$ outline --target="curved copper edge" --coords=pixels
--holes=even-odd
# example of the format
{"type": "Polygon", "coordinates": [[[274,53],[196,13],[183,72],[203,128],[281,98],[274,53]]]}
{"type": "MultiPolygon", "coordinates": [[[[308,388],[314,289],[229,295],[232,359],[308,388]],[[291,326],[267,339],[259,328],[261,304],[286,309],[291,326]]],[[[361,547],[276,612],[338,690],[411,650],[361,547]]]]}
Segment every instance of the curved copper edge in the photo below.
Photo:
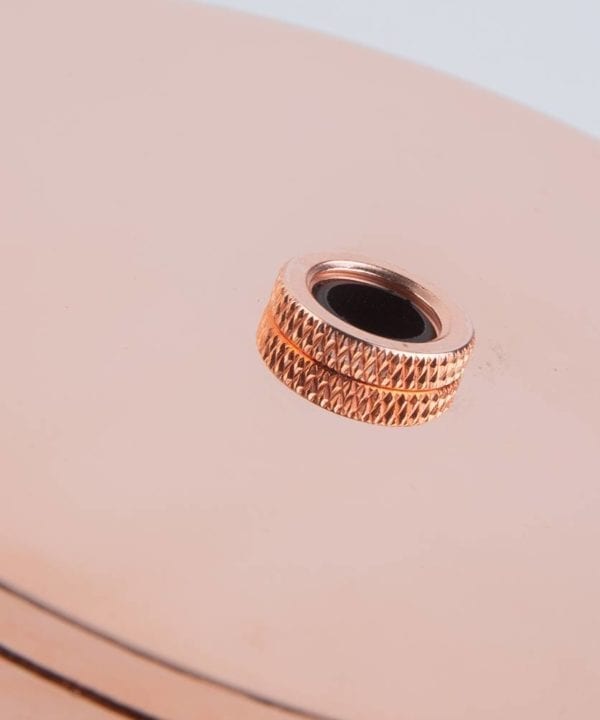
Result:
{"type": "Polygon", "coordinates": [[[459,383],[455,381],[442,388],[414,391],[391,388],[383,388],[362,382],[333,371],[326,366],[316,362],[291,343],[278,327],[268,307],[262,315],[257,334],[257,346],[263,360],[272,373],[289,388],[306,399],[322,408],[348,418],[372,424],[400,427],[407,427],[422,424],[437,417],[450,407],[459,383]]]}
{"type": "Polygon", "coordinates": [[[0,644],[0,658],[17,666],[23,670],[49,682],[53,683],[63,689],[76,695],[80,699],[91,702],[109,711],[134,720],[159,720],[156,716],[152,716],[144,712],[139,711],[114,699],[101,694],[90,688],[86,687],[60,675],[51,670],[40,665],[0,644]]]}
{"type": "MultiPolygon", "coordinates": [[[[19,659],[7,658],[0,653],[0,716],[4,719],[36,720],[40,718],[47,720],[75,719],[80,720],[114,720],[128,716],[126,714],[101,702],[95,702],[83,696],[79,689],[71,689],[28,666],[19,659]]],[[[155,717],[150,720],[160,720],[155,717]]]]}
{"type": "Polygon", "coordinates": [[[352,337],[315,315],[298,300],[286,287],[280,273],[276,281],[268,304],[276,324],[284,336],[315,361],[327,366],[331,370],[368,384],[397,389],[418,390],[442,388],[460,379],[469,360],[475,344],[474,335],[467,344],[450,352],[428,355],[421,352],[402,352],[375,346],[357,338],[352,337]]]}
{"type": "Polygon", "coordinates": [[[135,720],[190,720],[199,716],[218,718],[234,717],[243,720],[282,720],[293,717],[315,720],[335,720],[328,716],[292,706],[217,678],[180,666],[120,640],[67,615],[0,579],[0,614],[2,625],[0,656],[34,674],[105,708],[135,720]]]}

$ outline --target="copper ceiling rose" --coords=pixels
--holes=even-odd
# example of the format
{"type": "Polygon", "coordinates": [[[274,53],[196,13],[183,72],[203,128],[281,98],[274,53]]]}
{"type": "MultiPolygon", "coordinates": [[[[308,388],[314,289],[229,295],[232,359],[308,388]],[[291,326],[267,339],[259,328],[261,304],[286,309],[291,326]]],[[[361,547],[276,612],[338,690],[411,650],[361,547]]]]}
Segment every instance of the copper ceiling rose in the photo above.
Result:
{"type": "Polygon", "coordinates": [[[293,717],[346,720],[531,720],[600,718],[600,517],[598,265],[600,155],[597,141],[543,116],[437,72],[323,36],[196,3],[167,0],[0,2],[2,114],[0,136],[0,324],[2,332],[0,387],[0,634],[0,718],[215,720],[289,720],[293,717]],[[281,262],[326,249],[336,254],[289,263],[281,285],[302,310],[306,331],[296,332],[294,307],[281,300],[278,340],[327,372],[388,392],[438,392],[461,376],[453,354],[470,339],[432,338],[454,307],[429,285],[430,278],[467,309],[477,330],[477,347],[448,416],[411,432],[395,432],[345,420],[295,396],[267,371],[255,345],[255,329],[281,262]],[[401,288],[412,342],[397,338],[394,312],[363,317],[353,283],[385,289],[391,262],[427,278],[427,283],[401,288]],[[411,372],[431,342],[440,347],[437,375],[411,372]],[[378,260],[358,261],[348,249],[378,260]]]}
{"type": "Polygon", "coordinates": [[[379,265],[358,256],[346,254],[342,256],[313,255],[292,260],[281,270],[260,322],[257,335],[258,349],[269,369],[285,384],[303,397],[325,409],[356,420],[390,426],[408,426],[422,424],[438,416],[450,407],[474,344],[473,326],[461,309],[400,269],[379,265]]]}

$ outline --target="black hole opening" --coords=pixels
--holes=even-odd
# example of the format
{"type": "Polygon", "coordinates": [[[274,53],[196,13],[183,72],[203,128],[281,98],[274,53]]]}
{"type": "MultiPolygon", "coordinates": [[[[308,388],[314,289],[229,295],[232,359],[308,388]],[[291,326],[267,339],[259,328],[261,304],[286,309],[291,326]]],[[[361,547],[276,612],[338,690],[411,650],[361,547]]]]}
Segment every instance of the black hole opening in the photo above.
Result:
{"type": "Polygon", "coordinates": [[[381,337],[412,342],[426,342],[436,337],[436,331],[430,320],[409,300],[389,290],[360,282],[344,280],[325,280],[316,284],[312,291],[315,298],[321,305],[341,319],[358,328],[381,337]]]}

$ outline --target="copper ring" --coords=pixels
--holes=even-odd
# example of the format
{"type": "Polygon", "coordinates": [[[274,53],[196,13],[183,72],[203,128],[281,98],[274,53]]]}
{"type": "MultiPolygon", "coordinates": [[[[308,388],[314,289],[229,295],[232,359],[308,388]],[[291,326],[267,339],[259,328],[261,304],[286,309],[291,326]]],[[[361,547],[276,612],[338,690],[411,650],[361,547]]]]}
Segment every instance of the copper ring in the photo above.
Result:
{"type": "MultiPolygon", "coordinates": [[[[398,268],[385,267],[355,256],[344,255],[341,259],[319,255],[294,259],[285,265],[277,279],[258,331],[258,346],[263,358],[272,371],[291,388],[316,404],[343,415],[368,422],[390,425],[411,425],[423,423],[439,414],[449,407],[473,348],[474,336],[470,321],[456,305],[398,268]],[[395,318],[382,318],[383,309],[375,304],[371,321],[377,326],[378,334],[352,317],[344,317],[316,296],[324,286],[348,293],[356,292],[392,296],[420,323],[418,328],[429,328],[418,337],[378,333],[380,322],[395,318]]],[[[365,304],[359,297],[348,306],[361,309],[365,304]]]]}

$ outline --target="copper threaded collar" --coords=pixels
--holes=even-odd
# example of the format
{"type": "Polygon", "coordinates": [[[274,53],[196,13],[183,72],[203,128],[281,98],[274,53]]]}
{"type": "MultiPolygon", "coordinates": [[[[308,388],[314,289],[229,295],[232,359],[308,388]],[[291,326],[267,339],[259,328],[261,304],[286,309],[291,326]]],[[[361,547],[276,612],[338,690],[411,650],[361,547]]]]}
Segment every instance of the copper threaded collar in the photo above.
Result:
{"type": "Polygon", "coordinates": [[[290,388],[315,404],[347,417],[377,424],[404,426],[421,424],[439,415],[450,406],[474,345],[474,334],[470,321],[456,305],[398,268],[385,267],[353,255],[344,254],[341,258],[321,254],[292,259],[280,271],[258,330],[257,339],[259,352],[272,372],[290,388]]]}

